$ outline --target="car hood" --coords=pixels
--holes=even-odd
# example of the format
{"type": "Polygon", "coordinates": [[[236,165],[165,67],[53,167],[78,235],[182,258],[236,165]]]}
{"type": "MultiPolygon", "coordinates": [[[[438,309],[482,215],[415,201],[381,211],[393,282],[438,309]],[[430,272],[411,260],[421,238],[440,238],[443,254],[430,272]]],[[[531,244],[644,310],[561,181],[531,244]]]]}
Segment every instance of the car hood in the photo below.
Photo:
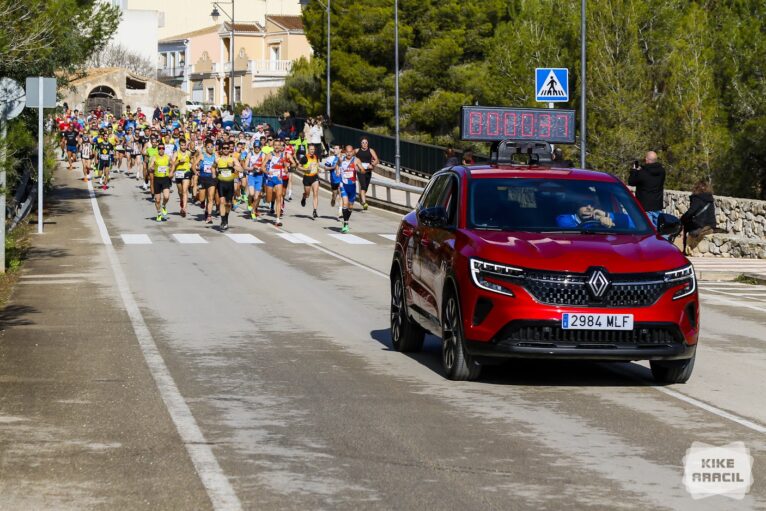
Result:
{"type": "Polygon", "coordinates": [[[514,233],[476,230],[467,232],[473,254],[477,257],[499,263],[534,269],[575,272],[580,273],[594,266],[602,267],[613,273],[630,273],[664,271],[676,269],[685,265],[689,262],[677,248],[657,235],[617,235],[562,233],[514,233]]]}

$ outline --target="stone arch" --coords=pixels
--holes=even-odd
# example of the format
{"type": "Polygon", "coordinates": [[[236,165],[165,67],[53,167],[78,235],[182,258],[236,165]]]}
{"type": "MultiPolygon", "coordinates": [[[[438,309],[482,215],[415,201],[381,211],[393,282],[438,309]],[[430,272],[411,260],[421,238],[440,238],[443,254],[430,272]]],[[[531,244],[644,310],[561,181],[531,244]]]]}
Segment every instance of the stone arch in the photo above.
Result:
{"type": "Polygon", "coordinates": [[[100,85],[93,88],[88,94],[88,98],[98,98],[113,99],[117,99],[117,93],[110,87],[106,85],[100,85]]]}

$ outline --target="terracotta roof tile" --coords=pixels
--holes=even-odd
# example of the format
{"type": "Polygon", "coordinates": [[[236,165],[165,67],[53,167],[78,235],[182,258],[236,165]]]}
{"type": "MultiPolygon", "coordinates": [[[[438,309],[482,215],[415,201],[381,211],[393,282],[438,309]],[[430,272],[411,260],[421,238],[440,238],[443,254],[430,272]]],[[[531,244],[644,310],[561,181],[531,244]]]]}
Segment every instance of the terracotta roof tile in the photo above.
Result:
{"type": "Polygon", "coordinates": [[[272,16],[270,15],[265,18],[283,27],[287,30],[303,30],[303,23],[302,16],[272,16]]]}

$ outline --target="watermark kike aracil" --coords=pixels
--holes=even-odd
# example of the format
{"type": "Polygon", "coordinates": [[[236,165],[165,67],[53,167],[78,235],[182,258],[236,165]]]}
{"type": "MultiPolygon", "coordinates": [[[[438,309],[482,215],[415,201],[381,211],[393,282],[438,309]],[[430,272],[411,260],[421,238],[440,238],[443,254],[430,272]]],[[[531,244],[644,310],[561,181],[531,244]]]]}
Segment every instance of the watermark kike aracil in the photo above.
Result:
{"type": "Polygon", "coordinates": [[[721,495],[737,499],[743,499],[750,489],[753,481],[752,471],[753,459],[748,449],[743,442],[736,442],[720,447],[700,442],[694,442],[684,458],[684,474],[683,481],[687,490],[695,500],[715,495],[721,495]]]}

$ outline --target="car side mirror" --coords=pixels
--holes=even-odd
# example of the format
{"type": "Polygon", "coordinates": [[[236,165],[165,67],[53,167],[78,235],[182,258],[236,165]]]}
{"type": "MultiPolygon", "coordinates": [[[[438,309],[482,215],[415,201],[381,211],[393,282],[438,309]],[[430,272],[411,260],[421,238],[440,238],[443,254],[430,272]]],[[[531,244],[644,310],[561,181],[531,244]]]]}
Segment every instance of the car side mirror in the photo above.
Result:
{"type": "Polygon", "coordinates": [[[664,213],[660,213],[658,217],[657,226],[658,233],[663,236],[677,236],[681,232],[682,226],[680,219],[672,215],[664,213]]]}
{"type": "Polygon", "coordinates": [[[425,226],[441,228],[446,226],[448,222],[448,214],[446,208],[439,206],[426,208],[420,210],[417,215],[419,221],[425,226]]]}

